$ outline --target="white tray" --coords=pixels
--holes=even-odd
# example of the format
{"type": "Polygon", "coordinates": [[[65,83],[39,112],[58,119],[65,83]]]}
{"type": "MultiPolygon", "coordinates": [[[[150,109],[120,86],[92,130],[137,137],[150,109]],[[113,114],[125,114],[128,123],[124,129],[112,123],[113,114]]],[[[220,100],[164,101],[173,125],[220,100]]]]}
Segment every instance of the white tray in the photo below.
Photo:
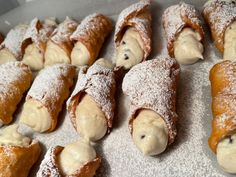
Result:
{"type": "MultiPolygon", "coordinates": [[[[117,117],[114,121],[114,127],[110,135],[98,142],[95,146],[98,153],[103,157],[101,168],[97,171],[97,176],[108,177],[151,177],[155,176],[162,177],[175,177],[192,176],[201,177],[206,176],[211,177],[232,176],[222,172],[216,162],[216,157],[209,149],[207,141],[211,128],[211,105],[210,89],[208,77],[209,71],[213,64],[220,60],[221,56],[215,48],[210,39],[208,30],[206,30],[205,52],[204,54],[205,60],[189,66],[182,67],[181,76],[178,93],[178,98],[177,105],[179,118],[178,125],[178,135],[174,143],[164,153],[157,157],[145,157],[139,152],[133,143],[128,128],[128,114],[129,102],[127,97],[122,94],[119,85],[120,98],[117,104],[118,112],[117,117]]],[[[6,34],[12,27],[21,22],[30,21],[32,18],[37,17],[42,19],[49,16],[54,16],[62,20],[68,15],[79,21],[88,14],[96,12],[104,13],[114,20],[114,25],[118,14],[127,6],[138,1],[130,0],[101,0],[97,1],[91,0],[38,0],[23,5],[1,16],[0,17],[0,31],[6,34]]],[[[32,171],[30,175],[34,177],[40,162],[48,147],[58,145],[65,145],[78,139],[79,135],[75,132],[65,110],[60,116],[57,130],[49,134],[40,134],[34,133],[28,128],[21,128],[23,132],[41,141],[44,150],[41,158],[32,171]]],[[[153,32],[153,48],[152,53],[149,59],[160,55],[166,55],[166,43],[161,22],[161,16],[165,8],[180,1],[168,0],[156,1],[152,0],[153,32]]],[[[102,50],[100,56],[108,59],[112,58],[114,52],[113,43],[113,36],[111,36],[102,50]]],[[[187,2],[194,4],[200,11],[205,1],[196,1],[192,0],[187,2]]]]}

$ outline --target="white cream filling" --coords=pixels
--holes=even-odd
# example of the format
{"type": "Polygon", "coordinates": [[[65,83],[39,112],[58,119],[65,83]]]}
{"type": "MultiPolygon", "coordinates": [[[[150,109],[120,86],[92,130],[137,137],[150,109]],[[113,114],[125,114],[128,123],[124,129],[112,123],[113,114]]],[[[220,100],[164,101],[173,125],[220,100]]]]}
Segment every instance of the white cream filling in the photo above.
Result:
{"type": "Polygon", "coordinates": [[[18,126],[17,124],[13,124],[13,125],[8,126],[0,131],[0,146],[5,145],[21,146],[24,147],[29,146],[31,141],[30,138],[27,137],[18,132],[18,126]]]}
{"type": "Polygon", "coordinates": [[[12,61],[16,61],[16,58],[15,57],[8,49],[4,48],[0,50],[0,64],[4,64],[4,63],[12,61]]]}
{"type": "Polygon", "coordinates": [[[51,126],[52,122],[51,117],[46,107],[36,100],[30,99],[24,103],[22,112],[20,116],[20,122],[25,124],[32,128],[35,131],[40,132],[44,132],[48,130],[51,126]]]}
{"type": "Polygon", "coordinates": [[[226,29],[224,37],[224,52],[223,57],[224,59],[233,60],[235,61],[236,59],[236,22],[234,22],[226,29]]]}
{"type": "Polygon", "coordinates": [[[128,28],[125,33],[118,48],[117,47],[116,56],[116,66],[122,66],[126,69],[128,69],[142,61],[144,54],[144,50],[143,52],[142,45],[143,45],[142,40],[139,34],[136,30],[132,28],[128,28]]]}
{"type": "Polygon", "coordinates": [[[146,109],[142,110],[141,110],[133,122],[133,128],[132,137],[135,144],[141,152],[145,155],[157,155],[161,153],[166,149],[168,142],[168,130],[166,124],[162,118],[155,112],[151,110],[146,109]]]}
{"type": "Polygon", "coordinates": [[[32,70],[39,70],[43,68],[44,61],[42,60],[44,60],[44,56],[42,52],[38,49],[34,43],[29,45],[28,45],[25,50],[25,53],[23,57],[23,63],[27,64],[32,70]]]}
{"type": "Polygon", "coordinates": [[[50,65],[52,65],[58,63],[70,63],[70,59],[66,52],[58,45],[49,40],[47,43],[47,45],[45,53],[45,66],[50,65]]]}
{"type": "Polygon", "coordinates": [[[86,139],[93,141],[99,140],[100,139],[106,134],[107,130],[107,121],[104,113],[94,100],[87,94],[85,94],[79,103],[76,108],[76,113],[75,111],[76,119],[77,131],[86,139]]]}
{"type": "Polygon", "coordinates": [[[218,146],[217,147],[217,153],[216,151],[217,156],[217,160],[219,164],[223,169],[225,171],[229,173],[236,173],[236,134],[234,134],[229,137],[225,138],[219,142],[218,146]]]}
{"type": "Polygon", "coordinates": [[[114,66],[111,61],[107,60],[103,58],[99,58],[101,59],[98,59],[95,63],[99,65],[107,68],[112,69],[114,68],[114,66]]]}
{"type": "Polygon", "coordinates": [[[203,59],[203,54],[202,56],[203,50],[203,46],[201,42],[201,37],[199,33],[194,31],[190,28],[184,28],[180,33],[177,39],[174,43],[174,54],[177,61],[181,64],[192,64],[196,62],[200,59],[203,59]]]}
{"type": "Polygon", "coordinates": [[[73,50],[72,48],[71,57],[71,63],[74,65],[82,66],[87,65],[89,64],[90,58],[90,54],[88,50],[81,42],[76,42],[78,43],[75,43],[73,50]]]}
{"type": "Polygon", "coordinates": [[[93,147],[87,142],[81,141],[77,141],[77,142],[67,145],[61,152],[59,155],[59,163],[64,175],[71,175],[77,170],[78,170],[82,167],[87,163],[95,159],[96,157],[96,153],[93,147]]]}

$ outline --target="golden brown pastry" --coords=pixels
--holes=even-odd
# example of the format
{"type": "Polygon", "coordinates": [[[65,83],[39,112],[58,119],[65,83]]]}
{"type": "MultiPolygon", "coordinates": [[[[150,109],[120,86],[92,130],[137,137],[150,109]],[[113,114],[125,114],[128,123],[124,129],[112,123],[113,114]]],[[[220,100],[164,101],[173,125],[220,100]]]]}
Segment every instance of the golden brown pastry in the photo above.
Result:
{"type": "Polygon", "coordinates": [[[22,24],[18,25],[9,31],[3,42],[1,43],[0,48],[0,64],[2,64],[11,61],[21,60],[23,55],[21,46],[24,39],[24,36],[26,31],[28,27],[29,26],[25,24],[22,24]]]}
{"type": "Polygon", "coordinates": [[[236,8],[235,1],[233,0],[210,0],[212,1],[207,1],[204,6],[203,15],[206,22],[210,28],[211,34],[212,37],[215,44],[215,45],[220,52],[224,54],[223,58],[226,59],[235,60],[236,58],[236,8]]]}
{"type": "Polygon", "coordinates": [[[115,76],[111,63],[104,59],[98,59],[90,68],[84,67],[80,70],[76,86],[68,102],[68,111],[72,122],[74,127],[80,134],[84,138],[91,141],[95,141],[101,139],[105,134],[109,132],[112,127],[112,121],[114,116],[115,102],[115,91],[116,87],[115,76]]]}
{"type": "Polygon", "coordinates": [[[121,66],[125,68],[125,69],[129,69],[133,66],[143,61],[147,58],[151,51],[151,14],[149,9],[150,5],[150,0],[142,0],[130,6],[123,10],[120,14],[117,21],[116,26],[115,32],[114,39],[116,50],[116,66],[121,66]]]}
{"type": "Polygon", "coordinates": [[[202,42],[204,37],[204,33],[201,20],[200,19],[200,15],[193,5],[187,4],[183,2],[178,3],[180,4],[169,6],[164,12],[162,18],[163,25],[165,32],[167,40],[167,49],[170,57],[175,57],[178,62],[182,64],[191,64],[195,63],[198,59],[203,59],[202,52],[203,54],[203,46],[202,42]]]}
{"type": "Polygon", "coordinates": [[[101,158],[97,156],[95,151],[93,147],[87,142],[81,140],[74,143],[67,145],[64,147],[59,146],[53,147],[50,148],[47,152],[40,166],[40,168],[37,174],[37,177],[56,177],[54,176],[61,177],[92,177],[95,175],[96,171],[99,167],[101,162],[101,158]]]}
{"type": "Polygon", "coordinates": [[[41,151],[41,149],[38,141],[36,140],[32,140],[29,138],[23,135],[17,131],[18,127],[17,125],[12,125],[0,130],[0,177],[27,177],[31,168],[38,159],[40,155],[41,151]]]}
{"type": "Polygon", "coordinates": [[[43,68],[44,64],[44,56],[46,48],[46,44],[49,39],[49,37],[57,25],[55,21],[55,18],[49,18],[44,21],[40,21],[39,19],[35,18],[34,18],[29,25],[29,26],[24,36],[24,39],[22,43],[22,50],[24,54],[23,59],[23,63],[27,64],[33,70],[39,70],[43,68]]]}
{"type": "Polygon", "coordinates": [[[25,91],[30,87],[32,79],[32,73],[29,68],[29,67],[22,63],[17,61],[18,62],[10,62],[0,65],[0,124],[8,124],[12,121],[13,117],[12,116],[16,109],[18,104],[21,100],[25,91]]]}
{"type": "Polygon", "coordinates": [[[112,24],[111,20],[107,17],[101,14],[94,13],[86,17],[77,28],[71,36],[70,38],[75,44],[73,49],[71,53],[71,64],[83,66],[84,65],[92,65],[97,57],[106,37],[109,35],[112,29],[112,24]]]}
{"type": "Polygon", "coordinates": [[[176,112],[176,93],[177,85],[180,69],[176,60],[171,58],[158,58],[141,63],[133,67],[125,76],[123,80],[122,87],[123,92],[128,95],[131,103],[129,114],[130,116],[129,126],[132,137],[135,144],[142,153],[146,155],[156,155],[162,153],[166,148],[169,145],[173,142],[177,133],[176,128],[177,115],[176,112]]]}
{"type": "Polygon", "coordinates": [[[23,109],[20,116],[20,121],[25,124],[29,126],[34,130],[38,132],[49,132],[54,130],[56,126],[57,122],[57,118],[59,113],[62,109],[62,105],[69,95],[70,91],[69,90],[73,84],[73,80],[75,75],[75,67],[71,65],[67,64],[55,64],[55,65],[48,67],[40,71],[40,72],[34,81],[28,93],[27,92],[26,100],[23,106],[23,109]]]}
{"type": "Polygon", "coordinates": [[[50,65],[52,65],[56,63],[71,63],[70,57],[73,46],[73,42],[70,39],[71,34],[76,30],[78,23],[68,17],[66,17],[66,19],[60,24],[58,26],[53,32],[51,36],[49,41],[47,43],[45,54],[45,66],[50,65]]]}
{"type": "Polygon", "coordinates": [[[210,76],[212,96],[212,112],[213,116],[212,125],[212,130],[211,135],[208,141],[211,149],[216,154],[219,165],[227,172],[232,173],[236,173],[236,111],[235,107],[236,103],[236,72],[235,74],[236,68],[236,63],[228,60],[217,64],[213,66],[210,72],[210,76]]]}

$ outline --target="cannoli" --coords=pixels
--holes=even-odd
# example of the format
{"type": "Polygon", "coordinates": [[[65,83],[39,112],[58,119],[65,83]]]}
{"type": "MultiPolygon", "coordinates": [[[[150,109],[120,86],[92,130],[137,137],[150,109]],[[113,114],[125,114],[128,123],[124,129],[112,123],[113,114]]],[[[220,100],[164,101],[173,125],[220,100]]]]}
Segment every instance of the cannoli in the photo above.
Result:
{"type": "Polygon", "coordinates": [[[10,62],[0,65],[0,124],[8,124],[12,121],[13,117],[12,117],[17,107],[17,105],[21,100],[25,91],[30,87],[32,79],[32,73],[29,68],[29,67],[24,64],[20,62],[16,61],[17,62],[10,62]]]}
{"type": "Polygon", "coordinates": [[[95,141],[101,139],[105,134],[109,132],[112,126],[112,120],[114,116],[115,100],[114,96],[115,94],[115,86],[116,84],[114,71],[111,69],[112,65],[108,61],[103,59],[98,59],[90,68],[84,67],[80,70],[76,86],[68,102],[68,111],[73,125],[78,132],[86,139],[91,141],[95,141]]]}
{"type": "Polygon", "coordinates": [[[236,9],[236,5],[234,0],[212,0],[207,2],[204,6],[203,15],[206,22],[209,26],[211,31],[211,35],[215,44],[216,48],[222,53],[223,53],[223,58],[226,59],[235,60],[236,58],[236,9]]]}
{"type": "Polygon", "coordinates": [[[32,140],[29,138],[23,135],[17,131],[18,127],[18,125],[12,125],[5,128],[0,131],[0,177],[27,177],[31,168],[38,159],[40,155],[41,151],[41,149],[38,141],[36,140],[32,140]]]}
{"type": "Polygon", "coordinates": [[[66,17],[66,19],[60,24],[58,26],[53,32],[50,38],[50,40],[48,40],[45,53],[45,65],[51,65],[57,63],[71,63],[70,57],[73,46],[73,43],[70,39],[71,34],[75,31],[78,24],[73,20],[68,17],[66,17]]]}
{"type": "Polygon", "coordinates": [[[0,64],[2,64],[11,61],[21,60],[23,55],[21,47],[24,37],[26,31],[28,27],[29,26],[25,24],[21,24],[17,26],[9,31],[6,37],[0,46],[0,64]]]}
{"type": "Polygon", "coordinates": [[[236,173],[236,113],[236,108],[235,110],[236,102],[236,72],[235,74],[236,68],[236,63],[232,61],[227,60],[217,64],[212,68],[210,72],[210,76],[212,96],[212,112],[213,116],[212,125],[212,131],[210,137],[208,141],[210,147],[213,152],[216,153],[218,164],[227,172],[232,173],[236,173]]]}
{"type": "Polygon", "coordinates": [[[39,74],[34,81],[28,93],[27,92],[26,100],[23,106],[23,109],[20,116],[20,122],[21,122],[31,127],[34,131],[41,132],[49,132],[54,130],[56,126],[57,122],[57,118],[59,113],[62,109],[63,103],[69,95],[69,90],[73,83],[73,79],[75,75],[75,67],[71,65],[67,64],[56,64],[41,70],[39,74]]]}
{"type": "Polygon", "coordinates": [[[177,61],[171,58],[158,58],[141,63],[133,67],[125,76],[123,80],[122,87],[123,92],[128,95],[131,103],[129,118],[130,116],[129,126],[133,141],[141,152],[146,155],[156,155],[162,153],[166,148],[169,145],[174,141],[176,134],[176,123],[177,119],[176,108],[176,88],[180,70],[177,61]]]}
{"type": "Polygon", "coordinates": [[[171,6],[165,10],[162,17],[163,25],[165,32],[167,40],[167,49],[170,56],[176,58],[177,61],[182,64],[192,64],[199,60],[199,59],[203,59],[202,52],[203,54],[203,46],[202,42],[204,37],[204,33],[201,20],[200,19],[200,15],[193,5],[187,4],[181,1],[179,4],[171,6]]]}
{"type": "Polygon", "coordinates": [[[61,177],[68,176],[79,177],[92,177],[95,175],[96,171],[99,167],[101,162],[101,158],[97,156],[95,151],[93,147],[87,142],[81,140],[74,143],[64,146],[66,147],[57,146],[55,147],[51,147],[47,152],[40,166],[40,168],[37,174],[37,177],[56,177],[54,176],[61,177]]]}
{"type": "Polygon", "coordinates": [[[77,28],[75,32],[71,35],[70,39],[75,43],[74,47],[71,53],[71,64],[83,66],[84,65],[92,65],[97,57],[106,37],[108,36],[112,29],[112,23],[110,19],[105,16],[101,14],[96,14],[96,13],[86,17],[77,28]]]}
{"type": "Polygon", "coordinates": [[[123,66],[126,70],[137,64],[143,61],[147,58],[151,51],[151,16],[149,8],[150,6],[150,0],[143,0],[139,2],[130,6],[122,11],[119,16],[116,24],[114,40],[116,49],[116,66],[123,66]]]}
{"type": "Polygon", "coordinates": [[[57,25],[55,21],[55,18],[49,18],[42,22],[38,19],[34,18],[31,22],[24,36],[24,39],[22,43],[22,49],[24,54],[23,59],[23,63],[27,64],[33,70],[39,70],[43,68],[44,64],[44,57],[46,46],[46,42],[48,41],[49,37],[57,25]]]}

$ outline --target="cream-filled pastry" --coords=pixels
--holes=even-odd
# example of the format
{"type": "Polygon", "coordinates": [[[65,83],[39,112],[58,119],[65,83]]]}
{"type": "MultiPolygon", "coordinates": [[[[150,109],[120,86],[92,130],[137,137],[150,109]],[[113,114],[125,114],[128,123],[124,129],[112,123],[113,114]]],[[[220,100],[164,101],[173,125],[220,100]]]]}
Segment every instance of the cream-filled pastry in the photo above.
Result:
{"type": "Polygon", "coordinates": [[[22,146],[24,147],[29,146],[31,141],[30,138],[27,137],[18,132],[18,126],[17,124],[13,124],[13,125],[8,126],[0,131],[0,144],[1,146],[5,145],[18,146],[22,146]]]}
{"type": "Polygon", "coordinates": [[[100,106],[94,101],[92,97],[87,94],[85,94],[81,99],[81,100],[76,108],[76,117],[77,131],[85,138],[91,141],[95,141],[100,139],[106,134],[107,130],[107,123],[105,115],[100,106]]]}
{"type": "Polygon", "coordinates": [[[203,54],[203,46],[202,42],[204,37],[204,32],[201,17],[198,11],[193,5],[182,2],[171,6],[166,9],[163,14],[162,18],[163,26],[165,31],[165,35],[167,40],[167,48],[169,56],[176,59],[180,64],[192,64],[196,62],[200,59],[203,59],[202,52],[203,54]]]}
{"type": "Polygon", "coordinates": [[[200,59],[203,59],[202,52],[203,54],[203,46],[201,42],[202,39],[199,33],[195,31],[194,31],[190,28],[184,28],[180,33],[177,39],[174,43],[174,54],[177,61],[182,64],[192,64],[196,62],[200,59]]]}
{"type": "Polygon", "coordinates": [[[59,155],[59,158],[58,158],[61,170],[64,175],[70,175],[74,174],[77,170],[83,167],[84,165],[93,160],[96,158],[96,153],[93,147],[87,142],[81,140],[74,143],[66,145],[59,155]]]}
{"type": "Polygon", "coordinates": [[[220,141],[217,147],[217,160],[219,164],[224,170],[225,171],[229,173],[236,173],[236,134],[234,134],[227,137],[220,141]]]}
{"type": "Polygon", "coordinates": [[[224,35],[224,49],[223,58],[229,60],[227,59],[231,60],[234,60],[235,62],[236,58],[236,22],[234,22],[228,27],[227,28],[224,35]]]}
{"type": "Polygon", "coordinates": [[[0,130],[0,176],[3,177],[25,177],[29,176],[29,174],[31,167],[35,164],[39,157],[41,152],[41,148],[38,141],[36,140],[32,140],[18,132],[18,125],[14,124],[16,125],[11,125],[7,127],[0,130]]]}
{"type": "Polygon", "coordinates": [[[72,48],[71,57],[71,64],[76,65],[82,66],[87,65],[89,64],[90,54],[88,50],[81,42],[76,42],[78,43],[75,43],[73,50],[72,48]]]}
{"type": "Polygon", "coordinates": [[[166,124],[162,118],[155,112],[151,110],[150,110],[145,109],[140,111],[135,119],[134,118],[133,125],[133,131],[132,135],[134,142],[141,152],[146,155],[157,155],[163,152],[166,148],[168,144],[168,130],[166,124]]]}
{"type": "Polygon", "coordinates": [[[95,13],[87,16],[82,20],[80,24],[74,32],[70,37],[70,38],[74,43],[74,48],[72,49],[71,56],[71,62],[72,64],[82,66],[87,65],[91,65],[94,63],[98,56],[106,37],[107,37],[112,30],[112,23],[110,19],[102,14],[95,13]]]}
{"type": "Polygon", "coordinates": [[[56,20],[55,18],[51,17],[52,18],[48,18],[43,22],[36,18],[32,20],[27,31],[26,31],[24,43],[23,43],[22,47],[24,51],[24,55],[22,61],[29,66],[33,70],[39,70],[43,68],[44,64],[44,56],[45,52],[46,44],[49,39],[50,36],[57,25],[56,20]]]}
{"type": "Polygon", "coordinates": [[[116,63],[116,66],[123,67],[125,69],[129,69],[135,65],[141,62],[146,60],[149,55],[151,51],[151,43],[152,38],[151,37],[152,33],[151,24],[152,19],[150,9],[151,2],[148,0],[143,0],[133,4],[126,8],[120,13],[116,24],[114,38],[116,54],[114,63],[116,63]]]}
{"type": "Polygon", "coordinates": [[[87,140],[92,141],[96,141],[104,137],[107,132],[108,134],[112,125],[112,120],[114,115],[115,103],[115,99],[114,97],[116,88],[115,85],[115,74],[113,70],[113,64],[108,60],[101,58],[96,61],[91,67],[85,67],[81,68],[79,73],[77,82],[74,90],[70,98],[67,103],[68,107],[67,108],[73,125],[77,131],[81,136],[87,140]]]}
{"type": "Polygon", "coordinates": [[[144,54],[143,48],[142,45],[143,45],[142,40],[138,32],[133,28],[128,28],[125,33],[121,41],[120,45],[116,50],[117,53],[116,58],[116,66],[122,66],[126,69],[130,69],[133,66],[141,62],[143,58],[144,54]]]}

